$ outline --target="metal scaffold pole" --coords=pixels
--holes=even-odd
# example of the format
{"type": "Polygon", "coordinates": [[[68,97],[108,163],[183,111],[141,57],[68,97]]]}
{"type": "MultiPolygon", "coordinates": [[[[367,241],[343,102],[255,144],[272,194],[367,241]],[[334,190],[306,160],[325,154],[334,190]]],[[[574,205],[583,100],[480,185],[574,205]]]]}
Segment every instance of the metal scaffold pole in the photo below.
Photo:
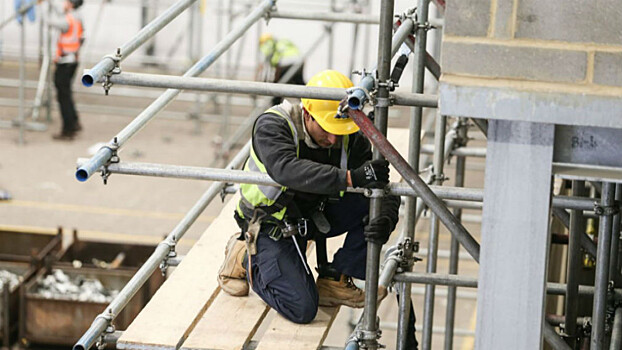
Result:
{"type": "Polygon", "coordinates": [[[146,42],[186,9],[193,4],[196,0],[180,0],[174,4],[151,22],[140,30],[135,36],[119,48],[116,55],[110,55],[106,56],[92,68],[85,73],[82,77],[82,83],[86,86],[91,86],[95,83],[99,82],[117,66],[122,61],[132,54],[138,48],[146,42]]]}
{"type": "Polygon", "coordinates": [[[602,350],[605,346],[605,328],[607,301],[607,296],[609,281],[609,256],[612,238],[612,230],[613,220],[615,213],[619,208],[615,206],[614,200],[615,194],[615,184],[611,183],[603,183],[602,188],[600,206],[601,213],[599,227],[596,263],[595,290],[592,318],[591,350],[602,350]]]}
{"type": "MultiPolygon", "coordinates": [[[[79,181],[86,181],[93,173],[97,169],[109,162],[116,150],[120,147],[151,120],[154,116],[171,102],[182,90],[177,89],[169,89],[164,93],[149,106],[118,134],[111,141],[108,145],[102,148],[84,165],[77,170],[76,177],[79,181]]],[[[227,34],[223,40],[219,42],[211,52],[194,65],[185,73],[183,78],[187,78],[194,77],[200,74],[210,66],[250,27],[267,13],[268,13],[274,4],[274,0],[264,0],[261,4],[250,13],[234,30],[227,34]]]]}
{"type": "MultiPolygon", "coordinates": [[[[454,326],[455,320],[457,287],[449,285],[448,290],[445,324],[446,334],[445,332],[444,348],[447,350],[453,349],[454,326]]],[[[460,248],[459,243],[452,235],[450,243],[450,257],[448,274],[453,275],[458,275],[459,252],[460,248]]],[[[455,187],[463,187],[464,183],[466,163],[466,156],[457,156],[455,166],[455,178],[454,183],[455,187]]],[[[458,138],[460,144],[466,143],[468,138],[466,121],[462,117],[459,121],[460,125],[458,129],[458,138]]],[[[455,208],[453,213],[458,220],[462,220],[462,208],[455,208]]]]}

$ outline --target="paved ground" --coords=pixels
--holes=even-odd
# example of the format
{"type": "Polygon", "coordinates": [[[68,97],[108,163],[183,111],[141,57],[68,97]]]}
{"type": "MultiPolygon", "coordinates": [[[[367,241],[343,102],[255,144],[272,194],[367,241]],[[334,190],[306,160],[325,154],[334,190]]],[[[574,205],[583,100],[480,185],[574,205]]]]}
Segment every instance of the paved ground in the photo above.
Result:
{"type": "MultiPolygon", "coordinates": [[[[89,156],[92,151],[98,149],[97,143],[107,141],[125,126],[138,111],[149,104],[153,99],[117,96],[113,87],[112,96],[97,95],[81,93],[76,96],[77,102],[84,107],[80,120],[85,130],[72,142],[53,141],[50,136],[60,129],[59,117],[55,109],[47,132],[26,132],[24,145],[17,144],[18,132],[14,129],[0,129],[0,187],[10,192],[14,199],[0,202],[0,226],[26,228],[32,227],[53,229],[61,225],[68,230],[76,228],[82,238],[126,242],[158,242],[162,236],[169,233],[209,186],[208,182],[185,180],[112,175],[105,187],[98,175],[81,184],[74,177],[76,158],[89,156]],[[118,107],[124,107],[124,113],[119,112],[118,107]]],[[[194,121],[156,118],[126,144],[120,157],[125,161],[208,166],[214,161],[214,142],[223,138],[219,123],[201,123],[199,129],[194,121]]],[[[467,335],[456,335],[454,349],[469,349],[473,348],[473,338],[467,334],[475,327],[475,291],[464,289],[457,307],[456,330],[467,335]]],[[[218,200],[212,203],[188,232],[180,244],[179,251],[187,251],[223,206],[218,200]]],[[[387,303],[382,304],[383,342],[390,349],[394,347],[395,332],[391,330],[391,324],[397,321],[394,297],[390,296],[387,303]]],[[[349,333],[348,319],[357,320],[359,313],[343,309],[325,344],[337,346],[342,345],[345,334],[349,333]]],[[[483,176],[483,160],[468,161],[467,186],[482,188],[483,176]]],[[[435,327],[444,327],[445,288],[437,288],[435,327]]],[[[423,320],[423,286],[415,286],[414,301],[419,325],[423,320]]],[[[177,117],[191,111],[194,105],[188,101],[170,105],[167,111],[174,111],[177,117]]],[[[460,272],[469,276],[477,276],[477,265],[467,258],[461,262],[460,272]]],[[[428,220],[424,218],[416,230],[422,248],[426,248],[428,220]]],[[[0,120],[12,120],[18,111],[13,107],[0,107],[0,120]]],[[[5,63],[0,69],[2,78],[16,78],[15,66],[5,63]]],[[[0,88],[0,98],[15,99],[17,95],[16,88],[0,88]]],[[[391,120],[392,126],[406,126],[408,113],[402,113],[391,120]]],[[[449,247],[449,234],[442,229],[439,248],[446,251],[449,247]]],[[[443,345],[443,333],[434,333],[433,349],[441,349],[443,345]]],[[[479,223],[470,223],[467,227],[479,239],[479,223]]],[[[441,258],[438,265],[438,272],[447,272],[447,259],[441,258]]],[[[243,106],[234,108],[235,115],[243,117],[249,108],[243,106]]],[[[453,163],[444,172],[452,179],[446,184],[453,185],[453,163]]],[[[424,272],[426,260],[417,264],[416,271],[424,272]]],[[[36,70],[30,66],[29,79],[36,80],[36,70]]],[[[204,112],[208,114],[218,114],[209,104],[204,112]]],[[[35,90],[28,89],[27,100],[31,100],[35,90]]]]}

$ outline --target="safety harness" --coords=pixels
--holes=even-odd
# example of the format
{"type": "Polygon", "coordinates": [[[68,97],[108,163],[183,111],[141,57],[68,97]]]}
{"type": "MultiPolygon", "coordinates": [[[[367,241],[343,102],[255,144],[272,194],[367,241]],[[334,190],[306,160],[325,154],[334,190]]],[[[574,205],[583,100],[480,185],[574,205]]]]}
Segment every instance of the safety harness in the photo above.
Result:
{"type": "MultiPolygon", "coordinates": [[[[308,218],[301,218],[296,221],[290,220],[286,214],[295,194],[284,186],[279,187],[250,184],[242,184],[240,187],[241,199],[238,204],[235,214],[235,218],[242,231],[246,245],[248,256],[248,268],[249,280],[252,286],[251,259],[257,252],[256,242],[263,222],[275,226],[268,232],[268,236],[275,241],[291,237],[308,274],[311,272],[296,240],[295,235],[305,237],[308,232],[308,218]]],[[[272,114],[283,118],[287,121],[296,145],[296,156],[299,157],[299,142],[304,140],[305,134],[300,115],[296,115],[292,118],[294,108],[287,100],[280,105],[274,106],[263,113],[272,114]]],[[[245,165],[243,170],[263,173],[267,173],[265,166],[259,159],[251,143],[250,156],[245,165]]],[[[331,227],[321,213],[313,213],[312,219],[320,232],[327,233],[331,227]]],[[[340,162],[340,168],[347,169],[349,136],[345,135],[342,140],[340,162]]],[[[254,135],[257,120],[251,133],[254,135]]]]}

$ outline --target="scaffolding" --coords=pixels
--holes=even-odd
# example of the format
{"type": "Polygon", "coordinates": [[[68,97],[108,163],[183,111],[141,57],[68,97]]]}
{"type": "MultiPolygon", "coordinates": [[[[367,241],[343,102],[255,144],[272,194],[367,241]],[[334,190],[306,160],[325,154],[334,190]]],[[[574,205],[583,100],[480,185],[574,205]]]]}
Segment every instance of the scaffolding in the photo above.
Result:
{"type": "MultiPolygon", "coordinates": [[[[269,176],[237,170],[249,155],[249,141],[224,169],[126,162],[120,160],[118,151],[138,132],[184,90],[336,100],[348,100],[350,108],[347,112],[374,146],[374,159],[386,158],[402,176],[404,183],[392,183],[382,190],[347,188],[348,192],[362,193],[371,198],[369,215],[372,219],[379,214],[381,197],[390,194],[405,196],[404,229],[395,246],[388,249],[381,270],[380,265],[381,245],[368,242],[364,311],[352,334],[345,342],[345,349],[378,349],[380,336],[377,309],[378,286],[394,286],[399,298],[396,346],[406,350],[406,336],[413,283],[425,284],[425,299],[421,345],[424,350],[432,347],[435,289],[437,285],[448,286],[445,338],[445,349],[453,348],[456,287],[477,288],[479,279],[458,275],[458,258],[462,247],[476,263],[480,258],[480,245],[462,223],[462,208],[480,209],[485,193],[480,189],[464,188],[466,157],[485,157],[487,151],[467,147],[469,120],[460,117],[448,128],[448,117],[438,114],[434,120],[434,147],[421,144],[423,108],[437,108],[438,96],[424,93],[424,74],[426,67],[438,80],[440,68],[426,49],[427,33],[443,22],[429,19],[429,0],[419,0],[415,7],[395,16],[394,1],[381,1],[379,17],[363,14],[305,13],[278,11],[275,0],[263,0],[205,56],[199,60],[181,77],[123,72],[119,68],[122,61],[197,0],[180,0],[153,21],[114,53],[106,57],[84,75],[81,81],[88,86],[101,82],[106,93],[117,84],[168,89],[92,157],[79,159],[76,179],[84,181],[100,171],[105,182],[112,173],[215,181],[182,220],[157,247],[154,253],[76,344],[73,349],[87,349],[119,338],[111,324],[114,319],[157,267],[165,269],[178,263],[175,246],[209,203],[220,194],[236,192],[231,183],[247,183],[278,186],[269,176]],[[216,62],[248,29],[263,18],[280,18],[379,25],[377,68],[364,73],[358,86],[350,90],[203,78],[197,77],[216,62]],[[386,138],[389,108],[395,105],[411,106],[408,159],[404,158],[386,138]],[[403,44],[410,49],[405,55],[413,57],[413,85],[410,93],[395,92],[395,82],[391,78],[391,60],[403,44]],[[415,226],[425,207],[431,211],[425,273],[412,272],[419,246],[415,236],[415,226]],[[449,274],[437,273],[439,229],[441,222],[452,234],[449,274]],[[455,187],[444,186],[444,163],[451,155],[456,158],[455,187]],[[431,154],[435,157],[427,180],[420,176],[421,154],[431,154]],[[367,103],[374,105],[375,119],[373,123],[361,109],[367,103]]],[[[584,180],[573,180],[572,195],[555,195],[552,199],[553,214],[571,230],[568,239],[569,262],[567,283],[546,283],[545,294],[566,296],[564,316],[551,315],[541,321],[543,338],[553,349],[570,349],[578,344],[591,343],[593,349],[604,349],[604,343],[610,343],[610,349],[619,349],[622,341],[622,320],[619,247],[621,185],[604,181],[600,187],[600,202],[586,194],[584,180]],[[582,253],[591,255],[596,265],[594,285],[581,285],[577,277],[582,253]],[[600,222],[597,242],[585,233],[586,217],[597,217],[600,222]],[[591,317],[578,314],[579,297],[592,297],[594,303],[591,317]]],[[[472,123],[486,135],[489,129],[485,120],[473,119],[472,123]]],[[[444,1],[434,1],[435,6],[444,11],[444,1]]],[[[234,143],[228,143],[222,150],[227,153],[234,143]]],[[[252,113],[251,118],[266,106],[261,105],[252,113]]]]}

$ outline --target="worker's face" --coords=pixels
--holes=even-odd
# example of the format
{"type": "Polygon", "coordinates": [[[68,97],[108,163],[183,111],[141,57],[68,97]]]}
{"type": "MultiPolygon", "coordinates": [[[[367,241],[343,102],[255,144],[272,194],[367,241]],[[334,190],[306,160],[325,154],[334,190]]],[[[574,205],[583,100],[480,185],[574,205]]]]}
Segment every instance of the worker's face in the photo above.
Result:
{"type": "Polygon", "coordinates": [[[325,148],[329,148],[335,145],[339,141],[339,136],[330,133],[324,130],[307,111],[304,111],[304,115],[305,125],[307,131],[314,141],[321,147],[325,148]]]}
{"type": "Polygon", "coordinates": [[[73,5],[69,0],[65,0],[63,4],[64,11],[67,11],[73,9],[73,5]]]}

